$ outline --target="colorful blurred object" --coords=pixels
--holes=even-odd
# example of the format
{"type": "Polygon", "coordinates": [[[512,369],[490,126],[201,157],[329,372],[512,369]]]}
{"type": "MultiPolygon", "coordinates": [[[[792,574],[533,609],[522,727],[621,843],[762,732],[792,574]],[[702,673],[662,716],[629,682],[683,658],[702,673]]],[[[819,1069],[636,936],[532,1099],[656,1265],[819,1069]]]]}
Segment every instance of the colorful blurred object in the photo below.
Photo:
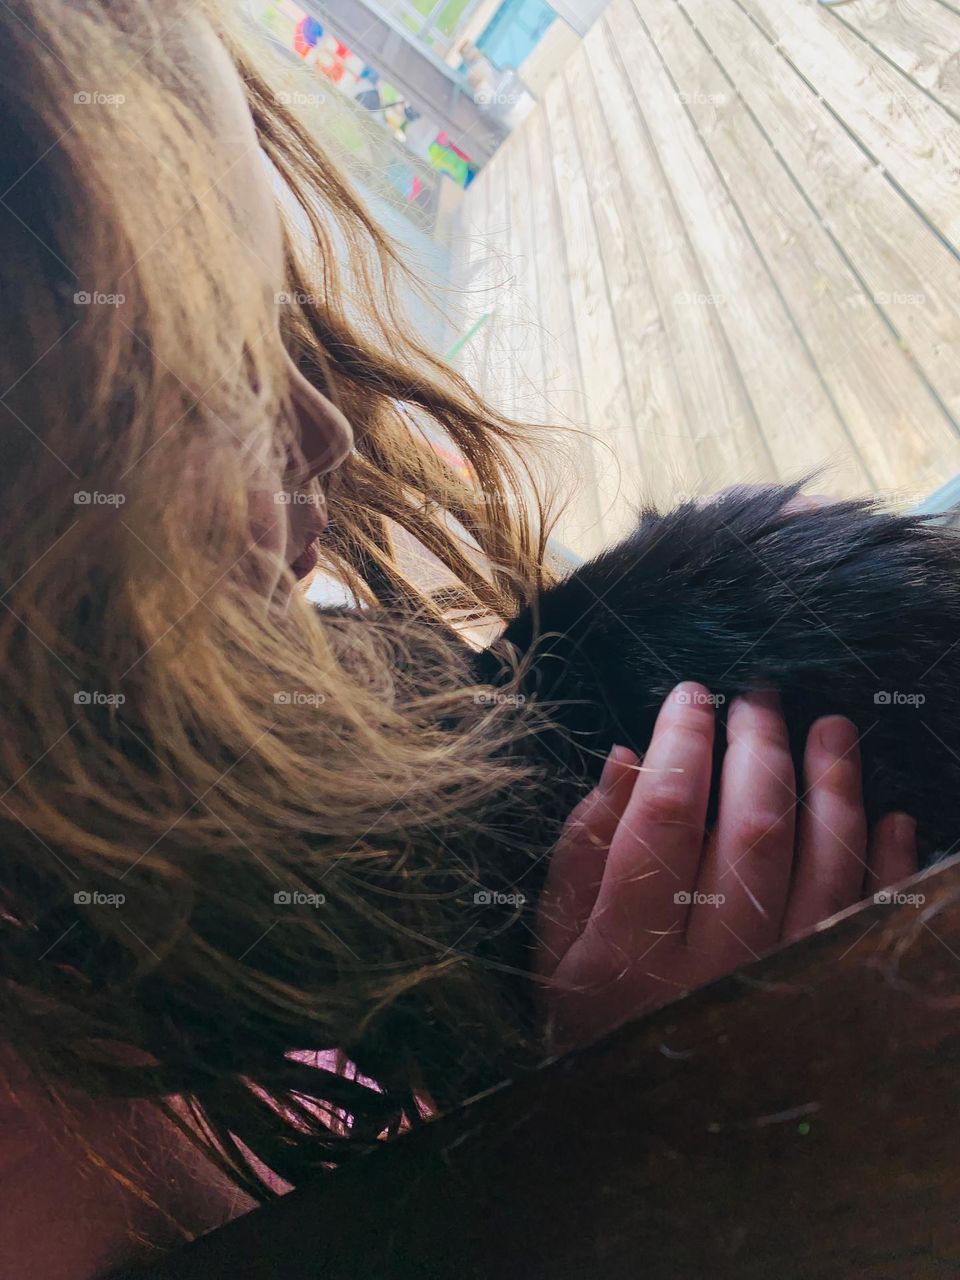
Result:
{"type": "MultiPolygon", "coordinates": [[[[320,22],[291,0],[272,0],[259,10],[260,20],[273,36],[305,64],[368,112],[412,155],[416,156],[463,188],[468,187],[479,168],[437,125],[411,108],[396,88],[383,80],[377,70],[352,51],[320,22]]],[[[424,190],[423,183],[411,168],[400,174],[401,166],[390,166],[389,183],[408,201],[415,202],[424,190]]]]}
{"type": "Polygon", "coordinates": [[[428,151],[429,160],[434,168],[448,176],[463,188],[467,188],[476,175],[477,168],[463,151],[453,145],[444,131],[440,132],[428,151]]]}
{"type": "Polygon", "coordinates": [[[316,45],[318,41],[323,35],[323,28],[319,21],[311,16],[305,14],[295,28],[293,39],[293,47],[300,57],[305,58],[316,45]]]}

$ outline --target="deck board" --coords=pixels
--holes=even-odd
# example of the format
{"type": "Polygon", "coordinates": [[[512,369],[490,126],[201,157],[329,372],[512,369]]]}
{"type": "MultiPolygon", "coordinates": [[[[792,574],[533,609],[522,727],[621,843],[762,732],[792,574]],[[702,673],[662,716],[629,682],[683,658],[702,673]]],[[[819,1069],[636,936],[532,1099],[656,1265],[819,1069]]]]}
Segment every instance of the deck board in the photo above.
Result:
{"type": "Polygon", "coordinates": [[[473,337],[464,342],[455,362],[460,371],[482,395],[489,398],[491,369],[490,350],[494,326],[489,318],[496,305],[499,289],[494,269],[495,265],[489,238],[487,200],[488,183],[496,176],[486,171],[474,183],[470,192],[470,201],[461,212],[459,232],[453,246],[454,268],[454,285],[459,294],[455,304],[455,325],[462,339],[473,332],[473,337]]]}
{"type": "Polygon", "coordinates": [[[895,65],[910,81],[903,86],[904,97],[915,90],[926,94],[960,118],[960,49],[957,7],[934,0],[864,0],[841,8],[835,13],[838,20],[870,45],[875,52],[895,65]]]}
{"type": "Polygon", "coordinates": [[[528,196],[532,210],[536,251],[535,262],[545,380],[547,422],[554,421],[571,431],[561,437],[565,466],[559,481],[574,496],[560,536],[571,546],[590,552],[605,544],[615,533],[604,525],[599,481],[601,442],[585,431],[588,418],[572,298],[567,282],[566,250],[545,117],[539,110],[526,122],[521,132],[526,147],[529,178],[528,196]]]}
{"type": "Polygon", "coordinates": [[[832,113],[855,135],[859,144],[910,197],[930,221],[954,245],[960,244],[960,135],[954,119],[937,103],[924,95],[908,92],[908,82],[830,13],[810,3],[787,4],[782,0],[734,0],[766,35],[797,75],[814,86],[832,113]]]}
{"type": "Polygon", "coordinates": [[[544,366],[539,313],[540,306],[536,270],[535,241],[532,222],[532,203],[529,198],[529,177],[525,138],[519,135],[511,139],[504,156],[507,179],[508,251],[514,298],[513,322],[515,327],[513,344],[519,415],[524,421],[541,422],[546,420],[544,366]]]}
{"type": "MultiPolygon", "coordinates": [[[[688,109],[724,179],[795,329],[796,338],[818,375],[820,394],[830,397],[835,415],[826,413],[818,396],[801,395],[799,387],[791,405],[805,439],[807,469],[833,457],[841,479],[855,490],[888,491],[896,487],[897,477],[918,464],[913,433],[901,431],[904,411],[926,395],[926,388],[899,346],[889,341],[885,354],[885,379],[878,377],[875,350],[860,340],[863,319],[873,310],[871,300],[841,251],[795,185],[756,120],[684,11],[672,0],[646,0],[650,29],[677,82],[697,87],[688,94],[688,109]],[[803,415],[809,415],[809,426],[803,430],[803,415]],[[837,334],[847,335],[838,347],[837,334]]],[[[774,454],[792,456],[793,450],[774,438],[774,454]]]]}
{"type": "MultiPolygon", "coordinates": [[[[685,493],[714,489],[724,476],[735,474],[754,479],[773,478],[766,457],[744,444],[743,436],[756,434],[758,425],[720,327],[716,306],[690,304],[689,299],[710,292],[678,209],[664,165],[642,116],[620,56],[619,34],[603,23],[590,32],[590,66],[603,87],[601,97],[610,132],[622,149],[621,166],[632,204],[637,245],[646,255],[666,339],[662,353],[672,360],[684,414],[673,444],[680,476],[679,491],[685,493]]],[[[662,441],[665,453],[669,446],[669,436],[662,441]]]]}
{"type": "Polygon", "coordinates": [[[496,217],[514,219],[504,238],[514,259],[536,259],[512,283],[515,299],[498,307],[498,328],[537,330],[503,406],[530,418],[538,355],[548,418],[586,426],[599,440],[593,449],[577,444],[582,477],[576,515],[585,532],[568,538],[581,551],[621,532],[641,498],[666,502],[740,481],[790,478],[825,465],[824,492],[878,492],[907,505],[960,471],[960,10],[939,0],[855,0],[836,9],[794,0],[613,0],[533,112],[490,163],[465,199],[465,216],[494,234],[496,217]]]}
{"type": "Polygon", "coordinates": [[[569,97],[576,99],[575,125],[582,155],[589,155],[593,167],[592,204],[604,275],[623,365],[627,400],[639,455],[639,472],[627,476],[627,483],[642,488],[645,483],[652,495],[681,480],[682,472],[675,467],[676,440],[683,421],[682,400],[645,249],[635,229],[631,197],[621,169],[617,148],[606,119],[586,47],[580,46],[563,72],[569,97]]]}
{"type": "Polygon", "coordinates": [[[631,413],[618,334],[608,295],[600,245],[592,209],[592,192],[582,180],[584,165],[574,125],[574,111],[562,77],[556,77],[548,89],[544,101],[555,186],[560,197],[559,206],[580,366],[584,383],[588,425],[605,446],[595,452],[594,461],[604,527],[615,532],[629,523],[633,515],[624,509],[630,498],[622,482],[624,471],[636,474],[639,458],[635,427],[631,413]]]}
{"type": "MultiPolygon", "coordinates": [[[[927,394],[917,398],[913,387],[887,382],[887,394],[902,405],[902,431],[914,433],[923,464],[916,477],[922,489],[934,475],[957,471],[957,423],[960,407],[960,262],[858,146],[845,124],[834,117],[733,0],[720,6],[705,0],[682,0],[683,6],[725,66],[738,71],[737,90],[767,134],[795,184],[860,279],[868,299],[865,308],[856,300],[844,329],[831,334],[841,365],[851,348],[862,343],[879,379],[886,378],[891,347],[898,344],[922,376],[927,394]]],[[[807,289],[819,287],[812,279],[807,289]]]]}
{"type": "MultiPolygon", "coordinates": [[[[719,328],[731,352],[757,425],[755,433],[743,440],[760,465],[766,456],[771,475],[790,480],[778,460],[790,455],[793,472],[806,473],[833,450],[840,428],[815,366],[803,344],[797,341],[785,300],[772,283],[764,261],[741,216],[730,186],[725,182],[691,120],[688,100],[707,96],[698,86],[702,79],[677,81],[670,73],[667,50],[693,36],[686,27],[663,30],[655,43],[646,20],[629,0],[614,0],[603,20],[617,40],[640,107],[669,174],[674,197],[706,283],[706,298],[714,300],[719,328]],[[791,386],[792,395],[784,400],[778,388],[791,386]]],[[[693,295],[686,306],[700,305],[693,295]]]]}

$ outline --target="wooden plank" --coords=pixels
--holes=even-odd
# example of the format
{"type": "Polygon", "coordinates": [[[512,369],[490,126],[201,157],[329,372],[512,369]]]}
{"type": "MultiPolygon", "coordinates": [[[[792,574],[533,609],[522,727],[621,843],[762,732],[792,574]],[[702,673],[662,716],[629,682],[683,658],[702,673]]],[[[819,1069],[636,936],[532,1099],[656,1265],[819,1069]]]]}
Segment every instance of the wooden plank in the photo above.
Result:
{"type": "Polygon", "coordinates": [[[675,366],[646,258],[646,250],[636,226],[629,192],[620,167],[620,158],[608,128],[585,47],[581,44],[564,67],[569,101],[577,103],[572,115],[581,155],[588,159],[584,180],[588,185],[601,262],[624,370],[629,411],[640,449],[639,474],[625,477],[635,494],[666,506],[698,489],[699,469],[693,439],[687,431],[675,366]]]}
{"type": "Polygon", "coordinates": [[[683,411],[681,430],[692,439],[698,465],[691,483],[704,492],[719,488],[733,479],[773,479],[776,473],[769,457],[757,447],[759,427],[718,321],[715,306],[678,305],[678,297],[709,293],[697,259],[673,199],[668,179],[642,119],[622,65],[616,54],[618,32],[603,19],[588,35],[591,69],[601,87],[600,97],[609,132],[623,152],[621,172],[633,212],[635,232],[643,248],[666,337],[664,346],[671,356],[683,411]]]}
{"type": "Polygon", "coordinates": [[[489,241],[495,262],[495,297],[492,318],[488,325],[491,331],[488,353],[488,399],[506,415],[515,415],[520,394],[517,352],[516,348],[518,341],[515,269],[510,250],[510,208],[507,171],[501,151],[510,144],[509,139],[485,171],[487,203],[487,228],[489,241]]]}
{"type": "Polygon", "coordinates": [[[457,218],[457,234],[452,246],[460,265],[455,281],[458,292],[454,307],[463,344],[453,362],[455,366],[481,395],[486,396],[489,388],[489,352],[492,330],[489,318],[495,307],[495,260],[489,240],[487,202],[487,176],[485,170],[473,182],[467,192],[457,218]]]}
{"type": "MultiPolygon", "coordinates": [[[[770,278],[766,266],[690,120],[683,98],[692,91],[671,82],[643,19],[630,0],[612,0],[604,20],[616,33],[617,45],[641,111],[668,176],[673,196],[704,275],[706,297],[715,298],[718,320],[760,424],[757,451],[766,450],[780,476],[795,478],[834,460],[845,441],[842,425],[806,349],[799,340],[783,300],[770,278]]],[[[863,475],[854,450],[847,441],[846,455],[839,460],[852,464],[854,474],[863,475]]],[[[587,49],[604,38],[599,31],[587,39],[587,49]]]]}
{"type": "Polygon", "coordinates": [[[546,488],[560,488],[564,508],[555,528],[556,539],[582,556],[592,554],[611,541],[602,523],[593,467],[592,442],[583,429],[586,418],[572,320],[564,276],[555,266],[562,252],[549,153],[538,154],[539,169],[546,165],[547,179],[532,183],[530,153],[536,129],[516,133],[509,148],[503,147],[469,188],[459,215],[459,233],[454,247],[458,270],[455,283],[460,295],[462,333],[486,315],[487,320],[460,352],[455,363],[491,405],[526,420],[557,425],[556,435],[545,437],[539,449],[554,465],[543,467],[546,488]],[[524,264],[517,210],[526,209],[530,243],[538,247],[524,264]],[[512,316],[513,300],[507,297],[512,274],[518,277],[516,316],[512,316]],[[542,312],[552,317],[550,327],[543,324],[542,312]],[[519,374],[513,377],[518,356],[519,374]]]}
{"type": "Polygon", "coordinates": [[[240,1219],[140,1273],[143,1280],[315,1280],[488,1280],[495,1275],[526,1280],[703,1280],[953,1280],[960,1272],[960,1118],[956,1099],[960,1034],[960,867],[956,860],[900,886],[901,905],[870,903],[846,913],[809,937],[396,1141],[342,1170],[240,1219]]]}
{"type": "Polygon", "coordinates": [[[924,95],[904,92],[910,87],[901,74],[873,54],[851,31],[836,21],[830,9],[810,0],[795,0],[787,5],[780,0],[734,0],[735,4],[748,14],[783,56],[813,85],[834,113],[910,197],[945,238],[955,246],[960,245],[960,135],[955,121],[942,107],[924,95]]]}
{"type": "Polygon", "coordinates": [[[707,0],[678,0],[734,83],[735,89],[763,127],[780,160],[854,270],[892,333],[922,373],[931,391],[916,405],[907,429],[921,431],[938,409],[954,431],[960,410],[960,263],[886,180],[881,170],[866,158],[860,148],[735,2],[717,5],[707,0]]]}
{"type": "Polygon", "coordinates": [[[627,389],[617,330],[609,302],[584,165],[573,124],[572,110],[562,76],[551,81],[543,100],[543,111],[548,133],[565,246],[565,261],[589,423],[602,445],[595,453],[596,475],[605,527],[618,537],[634,523],[642,496],[633,489],[641,474],[641,460],[627,389]]]}
{"type": "Polygon", "coordinates": [[[558,528],[558,537],[574,550],[587,556],[613,540],[605,523],[598,481],[597,446],[587,432],[588,414],[571,298],[566,279],[566,249],[545,117],[541,106],[526,119],[522,131],[527,153],[530,198],[537,251],[536,256],[537,283],[540,312],[548,419],[567,429],[557,445],[562,461],[567,462],[567,486],[575,486],[572,500],[558,528]]]}
{"type": "Polygon", "coordinates": [[[532,208],[526,143],[521,130],[501,150],[497,157],[498,175],[505,176],[508,201],[508,255],[513,283],[514,351],[517,377],[515,414],[522,421],[540,423],[546,420],[542,342],[535,256],[536,250],[532,232],[532,208]]]}
{"type": "MultiPolygon", "coordinates": [[[[945,465],[960,465],[960,443],[934,403],[915,429],[913,422],[917,407],[929,401],[926,385],[876,313],[873,301],[778,159],[767,136],[674,0],[643,0],[643,17],[699,132],[790,315],[799,341],[805,345],[829,392],[840,421],[834,438],[838,455],[847,440],[854,453],[852,464],[837,471],[836,486],[846,492],[881,491],[898,497],[906,505],[919,499],[915,492],[924,476],[935,485],[945,465]]],[[[789,400],[798,392],[783,383],[777,389],[789,400]]],[[[801,415],[815,405],[795,400],[794,408],[801,415]]]]}
{"type": "MultiPolygon", "coordinates": [[[[531,190],[528,148],[525,132],[519,130],[496,156],[496,179],[506,181],[509,216],[509,260],[513,281],[512,344],[516,373],[516,402],[512,411],[519,420],[538,424],[551,424],[551,408],[546,390],[547,380],[544,327],[541,320],[534,210],[537,203],[531,190]]],[[[592,472],[573,467],[578,482],[571,489],[567,513],[561,520],[556,535],[566,546],[572,541],[580,549],[594,544],[584,540],[579,525],[596,519],[596,500],[590,489],[592,472]]],[[[522,463],[531,470],[538,496],[549,494],[557,479],[557,456],[562,453],[561,432],[553,430],[548,438],[535,437],[531,448],[522,450],[522,463]]]]}
{"type": "Polygon", "coordinates": [[[925,91],[954,115],[960,115],[960,10],[936,0],[858,0],[857,3],[834,9],[832,16],[870,45],[872,49],[892,62],[909,78],[910,83],[903,86],[903,95],[925,91]]]}
{"type": "MultiPolygon", "coordinates": [[[[771,43],[769,30],[737,0],[704,13],[704,0],[681,0],[675,13],[689,16],[709,45],[712,25],[722,27],[728,44],[707,56],[673,24],[653,32],[657,53],[673,76],[702,76],[728,99],[718,106],[696,97],[686,104],[696,145],[677,131],[663,81],[642,116],[611,48],[620,38],[613,28],[601,46],[595,31],[547,105],[533,116],[482,175],[478,195],[504,205],[500,223],[498,277],[510,276],[529,242],[516,226],[518,210],[524,210],[537,257],[535,277],[520,279],[512,301],[499,300],[500,323],[486,334],[488,391],[508,392],[507,410],[535,418],[524,405],[536,360],[525,316],[537,306],[547,331],[562,314],[575,336],[576,353],[544,333],[542,358],[550,393],[563,379],[563,418],[586,421],[605,440],[627,421],[642,434],[643,448],[625,468],[625,483],[662,501],[743,478],[762,478],[835,459],[848,437],[863,454],[870,475],[855,466],[836,478],[844,492],[872,486],[912,501],[959,466],[957,422],[960,409],[960,264],[771,43]],[[676,295],[716,292],[703,262],[760,301],[734,317],[677,313],[676,295]],[[528,211],[521,190],[524,162],[543,176],[544,144],[553,170],[548,187],[532,185],[528,211]],[[739,219],[750,247],[731,270],[717,266],[731,252],[726,233],[739,219]],[[757,447],[758,420],[781,435],[765,460],[757,447]],[[697,166],[697,151],[716,163],[721,202],[697,166]],[[593,400],[597,387],[620,394],[625,415],[593,400]],[[749,350],[751,327],[774,353],[772,362],[749,350]],[[560,148],[534,135],[551,124],[560,137],[560,148]],[[808,354],[814,382],[791,375],[808,354]],[[576,296],[563,300],[560,266],[576,296]],[[550,240],[551,203],[562,241],[550,240]],[[675,157],[687,162],[678,192],[675,157]],[[586,396],[586,413],[571,412],[579,394],[586,396]],[[493,191],[502,161],[505,186],[493,191]],[[734,87],[716,79],[732,70],[734,87]],[[501,376],[491,378],[495,351],[501,376]],[[652,423],[657,447],[646,445],[652,423]]],[[[638,0],[645,22],[665,22],[668,0],[638,0]]],[[[587,552],[621,530],[620,506],[606,534],[573,541],[587,552]]],[[[580,490],[595,485],[606,508],[615,485],[603,460],[601,477],[580,490]]],[[[575,450],[582,476],[590,447],[575,450]]],[[[850,29],[845,36],[864,51],[864,39],[850,29]]],[[[900,0],[901,5],[935,4],[935,0],[900,0]]],[[[646,74],[635,87],[650,94],[646,74]]]]}

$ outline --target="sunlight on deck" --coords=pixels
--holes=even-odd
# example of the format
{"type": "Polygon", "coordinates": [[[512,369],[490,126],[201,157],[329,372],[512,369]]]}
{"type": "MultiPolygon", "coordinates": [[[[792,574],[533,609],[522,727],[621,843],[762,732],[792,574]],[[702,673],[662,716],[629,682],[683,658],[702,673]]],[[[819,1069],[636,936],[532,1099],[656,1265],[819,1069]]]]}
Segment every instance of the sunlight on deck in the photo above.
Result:
{"type": "Polygon", "coordinates": [[[642,498],[670,501],[737,482],[796,477],[826,464],[821,492],[878,492],[909,506],[960,470],[960,11],[937,0],[857,0],[832,8],[807,0],[613,0],[534,112],[506,142],[467,194],[455,250],[470,309],[463,329],[490,313],[460,352],[460,365],[494,402],[521,418],[584,425],[594,435],[570,440],[579,495],[560,535],[579,552],[589,551],[623,531],[642,498]]]}

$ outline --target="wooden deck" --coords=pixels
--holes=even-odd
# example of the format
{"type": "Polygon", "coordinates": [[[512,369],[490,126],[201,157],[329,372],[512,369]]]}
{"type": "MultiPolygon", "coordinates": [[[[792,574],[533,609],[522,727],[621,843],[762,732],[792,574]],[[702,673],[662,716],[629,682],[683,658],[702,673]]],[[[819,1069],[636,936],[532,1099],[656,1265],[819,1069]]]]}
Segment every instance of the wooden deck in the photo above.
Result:
{"type": "Polygon", "coordinates": [[[897,504],[912,504],[960,471],[960,9],[948,0],[854,0],[828,9],[810,0],[613,0],[525,124],[510,137],[466,195],[456,246],[470,323],[492,313],[461,353],[462,366],[491,399],[521,418],[584,426],[568,443],[577,498],[560,535],[579,552],[588,551],[622,532],[642,497],[668,501],[739,482],[794,477],[827,464],[821,492],[880,492],[897,504]]]}

